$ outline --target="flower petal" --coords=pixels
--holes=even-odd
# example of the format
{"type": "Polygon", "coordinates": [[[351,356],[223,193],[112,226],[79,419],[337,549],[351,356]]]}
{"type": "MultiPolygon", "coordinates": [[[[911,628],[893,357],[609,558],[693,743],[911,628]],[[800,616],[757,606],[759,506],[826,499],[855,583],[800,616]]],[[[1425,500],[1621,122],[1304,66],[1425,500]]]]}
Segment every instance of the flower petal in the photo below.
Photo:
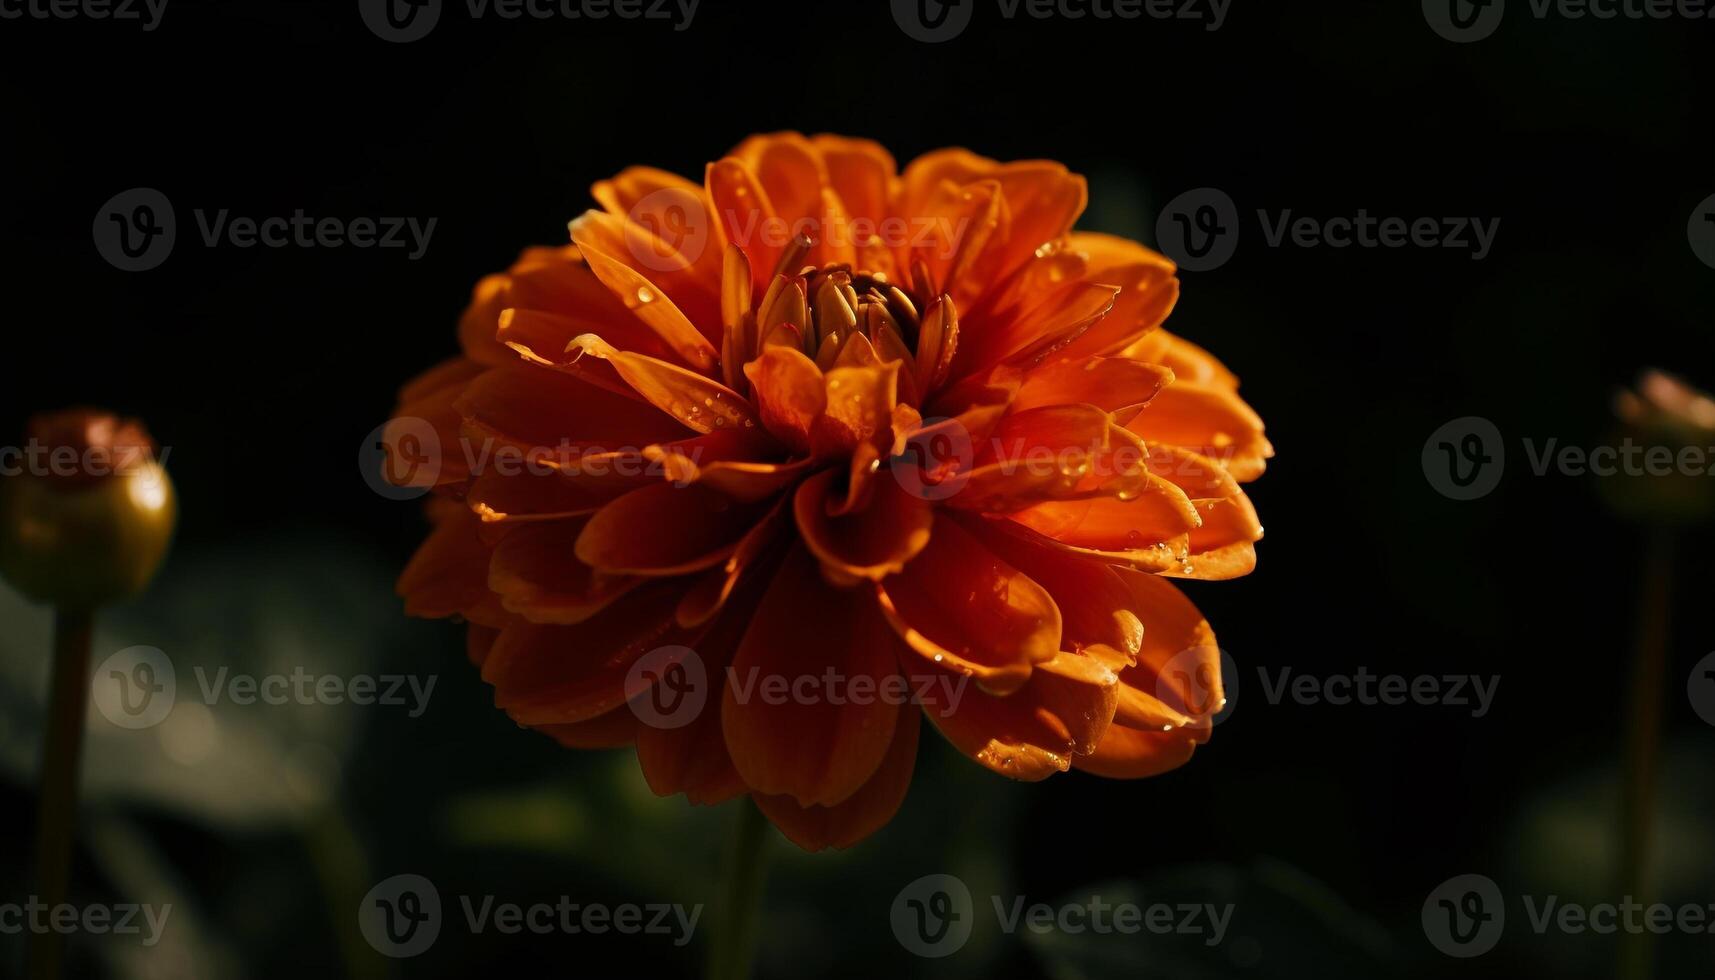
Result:
{"type": "Polygon", "coordinates": [[[814,852],[830,847],[837,849],[849,848],[876,832],[893,818],[907,795],[914,770],[921,728],[921,712],[912,708],[901,713],[886,754],[877,770],[860,789],[844,801],[834,806],[801,806],[789,796],[754,795],[755,804],[787,838],[804,850],[814,852]]]}
{"type": "Polygon", "coordinates": [[[1018,689],[1031,674],[1032,666],[1053,659],[1061,649],[1061,614],[1049,594],[1038,584],[993,554],[953,519],[937,515],[928,546],[900,572],[876,585],[886,619],[915,652],[940,668],[971,676],[983,689],[1003,694],[1018,689]]]}
{"type": "Polygon", "coordinates": [[[1093,357],[1082,360],[1064,360],[1041,366],[1027,372],[1012,406],[1013,413],[1044,406],[1073,403],[1088,403],[1110,412],[1145,404],[1174,379],[1173,371],[1164,367],[1122,358],[1093,357]]]}
{"type": "MultiPolygon", "coordinates": [[[[600,249],[590,227],[573,224],[572,235],[590,269],[636,317],[650,327],[683,362],[699,373],[709,374],[718,359],[717,351],[707,336],[700,332],[662,288],[641,273],[600,249]]],[[[719,321],[709,321],[712,329],[719,321]]]]}
{"type": "Polygon", "coordinates": [[[502,607],[532,622],[569,625],[587,620],[643,581],[638,577],[603,573],[581,562],[574,556],[574,546],[585,521],[574,520],[551,522],[518,528],[504,536],[495,548],[488,570],[488,588],[500,596],[502,607]]]}
{"type": "Polygon", "coordinates": [[[1073,764],[1079,769],[1099,776],[1122,779],[1134,779],[1151,777],[1173,770],[1188,762],[1195,748],[1206,740],[1207,730],[1192,727],[1176,728],[1171,731],[1143,731],[1115,724],[1110,727],[1093,753],[1074,757],[1073,764]]]}
{"type": "Polygon", "coordinates": [[[406,614],[417,617],[442,618],[457,615],[482,625],[500,626],[508,619],[487,584],[487,569],[492,546],[482,538],[480,521],[462,506],[452,501],[436,500],[429,508],[435,526],[400,575],[396,589],[405,602],[406,614]]]}
{"type": "MultiPolygon", "coordinates": [[[[566,374],[526,364],[489,371],[468,385],[457,404],[469,430],[479,438],[468,447],[481,470],[490,465],[481,454],[492,454],[498,448],[487,441],[487,436],[513,449],[554,448],[545,456],[559,460],[570,452],[620,450],[676,440],[685,436],[685,428],[647,403],[619,395],[566,374]]],[[[456,451],[456,447],[443,446],[443,451],[456,451]]]]}
{"type": "MultiPolygon", "coordinates": [[[[586,245],[624,264],[646,282],[658,288],[669,302],[712,344],[720,341],[721,315],[718,280],[695,268],[690,259],[648,227],[602,211],[587,211],[570,223],[571,234],[598,275],[603,271],[597,260],[591,260],[586,245]]],[[[689,247],[702,248],[708,243],[680,234],[673,236],[689,247]]]]}
{"type": "Polygon", "coordinates": [[[756,425],[756,411],[742,396],[709,377],[658,359],[616,349],[599,336],[587,334],[574,339],[569,346],[610,362],[620,376],[639,394],[662,412],[689,428],[706,435],[726,426],[735,429],[752,428],[756,425]]]}
{"type": "Polygon", "coordinates": [[[979,690],[961,690],[922,681],[923,666],[913,670],[914,684],[922,685],[924,712],[956,748],[987,768],[1016,780],[1037,781],[1068,769],[1074,755],[1093,751],[1109,730],[1117,702],[1117,676],[1095,658],[1063,652],[1035,669],[1026,685],[1008,696],[994,696],[979,690]]]}
{"type": "Polygon", "coordinates": [[[633,744],[641,728],[634,713],[624,706],[583,722],[568,724],[539,726],[540,731],[553,738],[564,747],[572,749],[595,750],[618,748],[633,744]]]}
{"type": "Polygon", "coordinates": [[[871,691],[898,672],[896,645],[864,590],[838,590],[823,582],[809,553],[799,546],[790,553],[774,579],[738,649],[722,704],[724,737],[740,774],[755,793],[790,796],[802,806],[838,804],[854,795],[878,769],[889,748],[901,706],[884,698],[836,698],[830,678],[848,686],[856,681],[869,684],[871,691]],[[780,698],[766,695],[783,680],[792,697],[780,698]],[[818,697],[799,697],[804,678],[818,697]]]}
{"type": "Polygon", "coordinates": [[[683,574],[714,566],[725,559],[767,508],[759,504],[740,504],[700,485],[680,488],[666,482],[637,489],[603,507],[590,518],[576,541],[576,555],[580,561],[603,571],[658,576],[683,574]]]}
{"type": "Polygon", "coordinates": [[[1263,530],[1253,506],[1246,495],[1241,493],[1232,497],[1196,500],[1194,504],[1203,518],[1202,526],[1190,532],[1187,559],[1180,567],[1165,571],[1168,576],[1208,580],[1225,580],[1248,575],[1256,566],[1254,542],[1262,538],[1263,530]]]}
{"type": "Polygon", "coordinates": [[[810,431],[815,419],[825,410],[827,399],[823,374],[813,361],[797,349],[779,345],[768,346],[758,358],[744,365],[745,376],[750,380],[761,421],[770,433],[795,452],[801,454],[810,452],[810,431]]]}
{"type": "Polygon", "coordinates": [[[1127,427],[1150,441],[1180,446],[1218,461],[1240,482],[1250,482],[1261,475],[1273,450],[1265,436],[1262,419],[1232,390],[1215,384],[1201,384],[1180,379],[1160,392],[1127,427]]]}
{"type": "Polygon", "coordinates": [[[934,516],[929,502],[907,493],[896,479],[872,480],[866,504],[857,510],[835,513],[845,505],[845,495],[837,483],[838,471],[827,469],[799,485],[794,498],[794,513],[801,538],[834,580],[850,583],[858,579],[879,580],[898,572],[928,544],[934,516]]]}
{"type": "Polygon", "coordinates": [[[684,590],[681,582],[652,582],[631,591],[597,615],[576,626],[536,624],[515,618],[506,625],[483,663],[482,678],[495,688],[495,704],[520,724],[534,726],[577,723],[591,720],[620,707],[643,690],[641,686],[628,690],[627,674],[637,659],[662,646],[687,645],[696,642],[696,632],[676,629],[671,615],[684,590]]]}

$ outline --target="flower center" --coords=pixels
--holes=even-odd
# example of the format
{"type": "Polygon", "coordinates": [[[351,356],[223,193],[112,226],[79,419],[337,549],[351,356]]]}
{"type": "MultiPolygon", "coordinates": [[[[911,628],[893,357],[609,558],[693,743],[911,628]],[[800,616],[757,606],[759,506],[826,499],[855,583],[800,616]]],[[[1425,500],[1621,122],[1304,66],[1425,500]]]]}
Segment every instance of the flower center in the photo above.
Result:
{"type": "Polygon", "coordinates": [[[803,264],[813,242],[800,234],[781,255],[771,285],[758,310],[760,333],[763,345],[791,343],[819,362],[835,357],[852,334],[863,334],[887,359],[903,355],[910,365],[920,325],[919,303],[880,271],[856,270],[846,263],[817,266],[803,264]]]}

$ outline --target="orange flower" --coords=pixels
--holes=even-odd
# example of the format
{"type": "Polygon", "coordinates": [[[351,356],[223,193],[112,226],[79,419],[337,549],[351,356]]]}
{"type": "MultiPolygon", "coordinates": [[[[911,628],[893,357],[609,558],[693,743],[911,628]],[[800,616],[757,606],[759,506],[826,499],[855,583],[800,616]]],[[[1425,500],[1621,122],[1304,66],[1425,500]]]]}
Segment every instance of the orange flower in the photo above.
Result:
{"type": "Polygon", "coordinates": [[[1251,571],[1262,530],[1240,483],[1259,477],[1272,450],[1231,373],[1205,351],[1159,328],[1179,294],[1173,264],[1136,243],[1071,229],[1086,203],[1085,181],[1052,161],[998,163],[955,148],[927,154],[903,170],[874,142],[789,133],[750,138],[694,183],[654,169],[633,168],[593,187],[601,208],[571,222],[571,246],[528,249],[508,273],[483,279],[459,327],[464,352],[406,387],[389,439],[410,428],[433,455],[415,480],[435,490],[432,533],[399,581],[410,613],[468,619],[470,653],[511,717],[580,749],[633,744],[651,788],[710,804],[748,793],[785,835],[806,849],[850,846],[890,820],[909,785],[923,716],[975,761],[1013,779],[1038,780],[1072,767],[1119,779],[1155,775],[1186,762],[1221,702],[1214,633],[1169,578],[1228,579],[1251,571]],[[679,690],[691,665],[707,676],[706,710],[677,727],[639,722],[639,702],[679,690]]]}

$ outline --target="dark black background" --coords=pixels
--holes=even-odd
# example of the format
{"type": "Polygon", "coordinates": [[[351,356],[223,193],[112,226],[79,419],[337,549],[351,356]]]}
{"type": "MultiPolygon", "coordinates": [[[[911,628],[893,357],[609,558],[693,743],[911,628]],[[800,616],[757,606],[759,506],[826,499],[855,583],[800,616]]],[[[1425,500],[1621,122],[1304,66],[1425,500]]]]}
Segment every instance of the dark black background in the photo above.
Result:
{"type": "MultiPolygon", "coordinates": [[[[0,21],[4,315],[0,427],[16,434],[28,412],[87,401],[144,417],[171,457],[184,508],[175,561],[249,548],[254,576],[316,576],[314,551],[277,566],[281,541],[329,541],[396,569],[423,533],[416,506],[382,500],[358,476],[357,451],[404,381],[455,350],[454,325],[472,284],[530,243],[560,243],[595,180],[641,162],[692,175],[747,134],[786,128],[875,137],[900,159],[955,143],[998,158],[1052,157],[1091,177],[1091,226],[1153,242],[1157,210],[1183,189],[1221,187],[1246,215],[1237,257],[1214,273],[1188,273],[1171,327],[1215,351],[1239,374],[1279,453],[1252,493],[1268,530],[1257,573],[1239,582],[1188,587],[1241,668],[1236,714],[1187,769],[1150,782],[1111,783],[1076,774],[1027,788],[969,774],[937,743],[899,820],[843,860],[784,858],[764,932],[764,974],[1039,975],[1051,961],[1000,937],[974,963],[915,961],[891,942],[886,905],[905,882],[982,853],[1011,893],[1042,899],[1191,865],[1296,867],[1390,937],[1362,969],[1429,975],[1611,975],[1612,946],[1537,939],[1516,923],[1498,952],[1466,964],[1440,958],[1417,925],[1423,896],[1453,874],[1487,873],[1512,894],[1541,892],[1571,868],[1591,901],[1613,899],[1613,801],[1644,535],[1607,511],[1591,479],[1530,473],[1522,439],[1592,445],[1609,431],[1612,392],[1652,365],[1713,386],[1715,275],[1687,247],[1686,219],[1715,186],[1710,101],[1715,22],[1534,19],[1520,0],[1494,38],[1459,46],[1433,34],[1416,3],[1237,3],[1219,32],[1194,23],[1003,20],[984,2],[967,34],[941,46],[910,41],[882,3],[703,3],[686,32],[659,22],[472,21],[457,3],[423,42],[386,44],[364,28],[353,3],[171,2],[158,30],[83,21],[0,21]],[[1449,707],[1269,706],[1261,696],[1257,666],[1321,674],[1371,672],[1499,674],[1497,708],[1483,720],[1449,707]],[[190,213],[196,207],[245,215],[407,215],[438,219],[428,252],[202,247],[190,213]],[[1266,248],[1256,209],[1316,216],[1499,217],[1497,247],[1483,262],[1457,250],[1266,248]],[[115,271],[91,245],[91,218],[111,195],[138,185],[161,189],[178,208],[179,244],[166,265],[144,274],[115,271]],[[1473,503],[1446,500],[1423,478],[1419,451],[1436,426],[1466,414],[1493,419],[1514,455],[1499,490],[1473,503]]],[[[639,897],[648,886],[556,857],[502,860],[450,847],[415,821],[466,787],[548,778],[587,797],[593,769],[491,712],[453,626],[412,628],[387,663],[433,663],[454,706],[439,724],[370,732],[347,769],[346,811],[378,877],[418,869],[454,891],[639,897]]],[[[345,969],[336,938],[289,840],[235,838],[176,817],[147,818],[257,977],[345,969]],[[222,917],[236,862],[277,864],[280,922],[222,917]]],[[[444,945],[400,974],[442,977],[537,962],[580,975],[694,970],[697,949],[488,936],[444,945]]],[[[1684,697],[1685,672],[1710,648],[1708,531],[1680,531],[1667,712],[1670,742],[1705,781],[1712,739],[1684,697]]],[[[1323,944],[1347,944],[1297,930],[1250,966],[1218,958],[1209,976],[1354,975],[1323,944]]],[[[1684,901],[1715,902],[1714,843],[1692,785],[1669,777],[1663,803],[1696,831],[1666,862],[1695,870],[1684,901]]],[[[720,815],[636,843],[670,865],[711,863],[720,815]]],[[[23,864],[28,789],[13,786],[3,809],[8,872],[23,864]]],[[[1706,974],[1715,941],[1670,940],[1662,976],[1706,974]]]]}

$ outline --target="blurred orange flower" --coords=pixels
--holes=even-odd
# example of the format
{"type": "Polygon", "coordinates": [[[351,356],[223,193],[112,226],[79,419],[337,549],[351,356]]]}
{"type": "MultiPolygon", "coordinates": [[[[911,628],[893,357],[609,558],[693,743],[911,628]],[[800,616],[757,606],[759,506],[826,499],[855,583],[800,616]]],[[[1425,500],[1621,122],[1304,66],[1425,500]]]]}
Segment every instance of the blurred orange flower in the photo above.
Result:
{"type": "Polygon", "coordinates": [[[908,792],[923,716],[963,753],[1004,776],[1035,781],[1072,767],[1119,779],[1155,775],[1186,762],[1221,704],[1218,651],[1209,625],[1169,578],[1228,579],[1251,572],[1262,529],[1241,484],[1259,477],[1272,450],[1232,374],[1204,350],[1160,328],[1179,295],[1174,265],[1132,241],[1071,230],[1086,203],[1085,181],[1053,161],[998,163],[956,148],[929,153],[899,171],[889,153],[870,141],[789,133],[754,137],[708,168],[701,184],[639,166],[593,187],[600,207],[572,221],[570,246],[528,249],[508,272],[483,279],[459,327],[463,353],[408,385],[386,439],[397,458],[404,432],[427,460],[410,479],[434,489],[433,531],[399,581],[411,614],[467,619],[471,656],[511,717],[580,749],[633,745],[653,791],[709,804],[747,793],[787,837],[806,849],[850,846],[886,824],[908,792]],[[673,725],[640,722],[642,700],[681,695],[688,657],[707,679],[706,710],[673,725]]]}

